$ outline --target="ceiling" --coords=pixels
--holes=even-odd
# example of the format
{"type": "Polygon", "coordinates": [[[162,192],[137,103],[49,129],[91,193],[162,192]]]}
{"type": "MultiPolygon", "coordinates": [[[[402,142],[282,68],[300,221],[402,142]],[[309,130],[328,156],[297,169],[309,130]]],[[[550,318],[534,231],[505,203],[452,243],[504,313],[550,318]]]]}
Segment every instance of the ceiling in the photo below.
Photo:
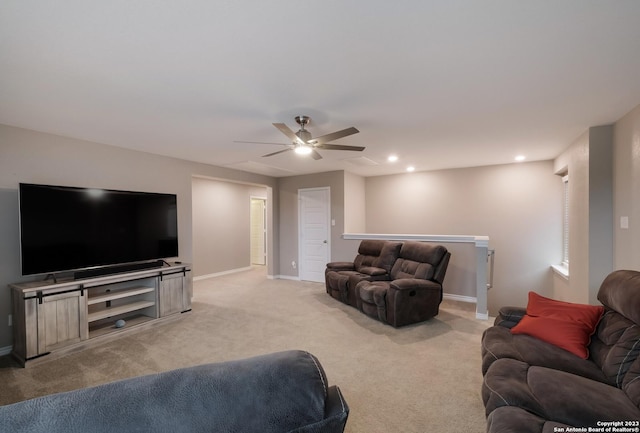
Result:
{"type": "Polygon", "coordinates": [[[269,0],[112,0],[100,2],[81,0],[4,0],[0,6],[0,123],[132,149],[280,177],[342,169],[364,176],[400,173],[410,164],[418,171],[509,163],[520,153],[529,161],[553,159],[590,126],[613,123],[640,103],[640,0],[540,0],[536,1],[490,0],[395,1],[381,0],[269,0]],[[287,152],[266,159],[260,156],[282,149],[282,145],[239,143],[233,141],[290,142],[271,123],[283,122],[296,131],[295,115],[311,116],[309,130],[315,137],[355,125],[361,132],[333,143],[367,147],[363,152],[320,151],[324,158],[318,161],[287,152]],[[385,161],[392,152],[400,158],[395,164],[385,161]]]}

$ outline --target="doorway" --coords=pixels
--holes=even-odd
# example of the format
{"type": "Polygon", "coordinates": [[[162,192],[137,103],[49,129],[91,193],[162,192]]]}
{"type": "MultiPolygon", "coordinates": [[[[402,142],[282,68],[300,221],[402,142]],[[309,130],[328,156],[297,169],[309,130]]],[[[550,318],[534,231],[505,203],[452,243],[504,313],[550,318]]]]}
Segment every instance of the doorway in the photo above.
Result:
{"type": "Polygon", "coordinates": [[[330,187],[298,189],[299,205],[299,262],[299,276],[300,280],[319,282],[324,282],[324,272],[326,265],[330,260],[330,187]]]}
{"type": "Polygon", "coordinates": [[[250,243],[251,265],[266,265],[267,245],[266,239],[267,235],[266,230],[266,199],[257,197],[251,197],[250,212],[250,243]]]}

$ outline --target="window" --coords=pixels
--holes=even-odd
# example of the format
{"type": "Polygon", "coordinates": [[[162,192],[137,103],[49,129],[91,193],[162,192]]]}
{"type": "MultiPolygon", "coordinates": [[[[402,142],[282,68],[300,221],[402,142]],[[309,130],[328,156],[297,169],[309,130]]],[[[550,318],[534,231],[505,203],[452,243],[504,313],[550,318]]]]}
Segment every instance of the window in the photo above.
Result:
{"type": "Polygon", "coordinates": [[[562,176],[563,188],[563,240],[562,265],[568,268],[569,262],[569,236],[570,232],[569,221],[569,179],[568,175],[562,176]]]}
{"type": "Polygon", "coordinates": [[[569,207],[569,178],[567,174],[562,176],[562,186],[563,190],[562,203],[562,256],[561,263],[551,265],[552,269],[559,275],[567,281],[569,277],[569,244],[570,230],[569,207]]]}

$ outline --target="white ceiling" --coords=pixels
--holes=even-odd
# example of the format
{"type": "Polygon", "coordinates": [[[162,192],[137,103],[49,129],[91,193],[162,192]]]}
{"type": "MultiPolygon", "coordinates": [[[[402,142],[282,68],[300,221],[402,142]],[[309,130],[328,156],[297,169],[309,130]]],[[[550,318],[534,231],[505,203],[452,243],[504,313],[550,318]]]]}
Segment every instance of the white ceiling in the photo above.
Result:
{"type": "Polygon", "coordinates": [[[0,123],[154,153],[277,176],[346,170],[365,176],[399,173],[408,165],[425,170],[510,163],[517,154],[525,154],[528,161],[554,158],[589,127],[614,122],[640,103],[640,1],[634,0],[465,0],[420,1],[356,0],[232,0],[4,0],[0,6],[0,123]],[[366,146],[365,152],[321,151],[324,159],[317,161],[288,152],[265,159],[260,156],[283,148],[277,145],[233,143],[239,141],[289,142],[271,123],[282,122],[297,131],[293,117],[299,114],[311,115],[310,131],[315,137],[355,125],[361,133],[338,140],[335,144],[366,146]],[[392,152],[400,157],[394,165],[385,161],[392,152]]]}

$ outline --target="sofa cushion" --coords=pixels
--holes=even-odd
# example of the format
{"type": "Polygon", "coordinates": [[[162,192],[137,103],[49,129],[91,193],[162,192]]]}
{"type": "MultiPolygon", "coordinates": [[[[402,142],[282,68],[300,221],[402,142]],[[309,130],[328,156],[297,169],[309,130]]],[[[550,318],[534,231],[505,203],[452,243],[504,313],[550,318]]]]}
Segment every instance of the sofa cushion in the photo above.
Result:
{"type": "Polygon", "coordinates": [[[381,276],[387,274],[386,270],[382,268],[376,267],[370,266],[372,267],[362,267],[359,269],[359,273],[370,276],[381,276]]]}
{"type": "Polygon", "coordinates": [[[433,279],[435,271],[434,267],[440,263],[447,252],[446,248],[440,245],[432,245],[421,242],[412,242],[410,241],[403,244],[399,254],[399,258],[395,262],[391,271],[391,275],[392,279],[415,278],[428,280],[433,279]]]}
{"type": "Polygon", "coordinates": [[[367,267],[376,266],[375,264],[384,246],[386,241],[380,240],[362,240],[359,246],[358,250],[358,254],[354,260],[354,267],[357,272],[362,267],[367,267]]]}
{"type": "Polygon", "coordinates": [[[518,406],[542,418],[578,427],[596,426],[598,421],[611,421],[636,420],[640,419],[640,410],[627,397],[623,391],[609,385],[565,372],[548,368],[529,365],[523,362],[510,359],[500,359],[493,363],[485,375],[482,393],[487,415],[497,408],[505,406],[518,406]]]}
{"type": "Polygon", "coordinates": [[[603,373],[599,366],[590,360],[584,360],[577,357],[565,350],[536,338],[523,334],[516,335],[511,333],[509,329],[501,326],[494,326],[485,330],[482,337],[482,373],[484,374],[497,359],[508,358],[523,361],[531,365],[546,367],[565,371],[605,383],[613,384],[603,373]]]}
{"type": "Polygon", "coordinates": [[[591,336],[595,332],[596,326],[604,310],[602,306],[595,306],[558,301],[541,296],[534,292],[529,292],[529,301],[526,309],[527,313],[510,331],[514,334],[527,334],[562,348],[584,359],[588,358],[588,347],[591,336]]]}
{"type": "Polygon", "coordinates": [[[387,241],[383,246],[378,257],[374,262],[375,267],[384,269],[388,273],[390,272],[395,262],[398,257],[400,250],[402,246],[402,242],[387,241]]]}
{"type": "Polygon", "coordinates": [[[610,382],[621,389],[625,383],[637,377],[638,372],[632,370],[631,366],[638,358],[640,354],[640,327],[625,317],[611,310],[607,310],[600,321],[590,347],[591,357],[596,364],[600,366],[603,372],[610,382]]]}
{"type": "Polygon", "coordinates": [[[355,259],[354,260],[354,266],[355,270],[359,272],[361,268],[373,266],[377,257],[376,256],[364,255],[357,255],[355,259]]]}

